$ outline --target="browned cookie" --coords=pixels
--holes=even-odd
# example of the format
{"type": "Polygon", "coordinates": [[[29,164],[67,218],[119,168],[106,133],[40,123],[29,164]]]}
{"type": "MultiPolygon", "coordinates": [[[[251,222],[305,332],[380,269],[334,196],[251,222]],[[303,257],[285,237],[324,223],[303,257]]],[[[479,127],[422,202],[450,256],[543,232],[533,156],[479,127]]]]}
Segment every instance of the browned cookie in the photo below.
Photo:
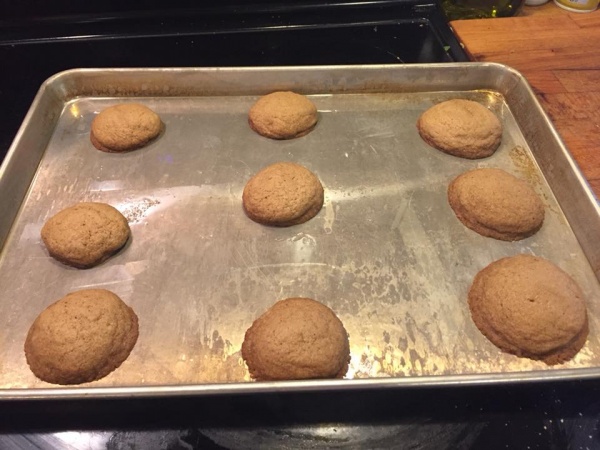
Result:
{"type": "Polygon", "coordinates": [[[88,289],[71,293],[49,306],[40,313],[30,328],[24,346],[27,361],[32,371],[39,379],[51,383],[65,385],[85,383],[103,378],[122,364],[129,355],[137,340],[138,334],[138,320],[134,311],[112,292],[102,289],[88,289]]]}
{"type": "Polygon", "coordinates": [[[163,127],[160,117],[146,106],[135,103],[113,105],[100,112],[94,119],[91,126],[90,139],[92,143],[97,149],[107,152],[125,152],[137,149],[144,146],[159,135],[163,127]]]}
{"type": "Polygon", "coordinates": [[[305,222],[314,217],[322,208],[324,200],[324,191],[320,181],[311,171],[298,164],[287,162],[279,162],[263,168],[248,181],[244,189],[242,198],[244,210],[250,219],[262,224],[280,226],[289,226],[305,222]]]}
{"type": "Polygon", "coordinates": [[[260,381],[271,380],[311,379],[318,378],[341,378],[346,374],[350,359],[348,335],[342,323],[332,310],[317,301],[306,298],[289,298],[277,302],[255,321],[246,332],[242,348],[242,356],[246,363],[253,378],[260,381]]]}
{"type": "Polygon", "coordinates": [[[428,144],[446,153],[456,156],[471,159],[485,158],[492,155],[500,145],[502,134],[502,124],[495,114],[482,105],[474,101],[459,99],[453,99],[438,104],[425,111],[418,120],[417,127],[420,135],[428,144]]]}
{"type": "Polygon", "coordinates": [[[274,139],[290,139],[306,135],[315,127],[318,117],[316,106],[305,96],[289,91],[279,91],[261,97],[250,109],[248,119],[250,127],[259,134],[274,139]]]}
{"type": "Polygon", "coordinates": [[[481,235],[507,241],[513,241],[523,239],[536,233],[542,226],[545,214],[543,203],[533,189],[524,181],[500,169],[483,168],[469,171],[460,175],[451,182],[448,189],[448,197],[449,203],[458,218],[463,224],[481,235]]]}
{"type": "Polygon", "coordinates": [[[41,237],[50,255],[62,263],[79,268],[88,268],[96,265],[107,259],[125,245],[130,235],[130,229],[126,218],[116,208],[104,203],[82,202],[62,210],[48,220],[41,229],[41,237]]]}
{"type": "Polygon", "coordinates": [[[588,325],[586,307],[582,291],[574,280],[565,272],[549,261],[538,257],[523,254],[505,258],[492,263],[478,273],[469,291],[468,300],[473,320],[477,327],[491,342],[504,351],[519,356],[543,361],[550,365],[564,362],[575,356],[584,345],[588,334],[588,325]]]}

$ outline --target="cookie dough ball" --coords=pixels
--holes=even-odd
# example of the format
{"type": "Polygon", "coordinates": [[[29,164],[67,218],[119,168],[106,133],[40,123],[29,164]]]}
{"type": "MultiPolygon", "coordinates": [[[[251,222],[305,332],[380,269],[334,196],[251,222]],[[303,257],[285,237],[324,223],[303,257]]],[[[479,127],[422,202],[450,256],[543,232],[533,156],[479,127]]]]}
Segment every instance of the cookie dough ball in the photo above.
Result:
{"type": "Polygon", "coordinates": [[[73,292],[49,306],[37,317],[29,330],[24,347],[27,362],[36,377],[49,383],[64,385],[79,384],[101,379],[121,365],[130,354],[138,338],[138,320],[134,311],[112,292],[102,289],[90,289],[73,292]]]}
{"type": "Polygon", "coordinates": [[[306,135],[315,127],[318,119],[317,108],[306,96],[289,91],[280,91],[263,96],[252,106],[249,112],[248,121],[251,128],[259,134],[272,139],[290,139],[306,135]]]}
{"type": "Polygon", "coordinates": [[[130,235],[130,229],[126,218],[115,208],[105,203],[87,202],[82,202],[62,210],[48,220],[41,229],[41,237],[50,255],[57,260],[65,264],[82,269],[92,267],[104,261],[124,246],[130,235]]]}
{"type": "Polygon", "coordinates": [[[565,362],[575,356],[584,345],[588,334],[588,325],[585,301],[582,291],[574,280],[565,272],[549,261],[538,257],[523,254],[511,257],[504,258],[492,263],[477,274],[468,294],[468,302],[473,321],[478,328],[491,342],[504,351],[518,356],[543,361],[549,365],[565,362]]]}
{"type": "Polygon", "coordinates": [[[543,203],[537,194],[527,183],[500,169],[483,168],[469,171],[460,175],[451,182],[448,189],[448,200],[450,205],[457,217],[464,225],[482,235],[500,240],[511,241],[521,240],[534,234],[540,229],[543,223],[545,214],[543,203]]]}
{"type": "Polygon", "coordinates": [[[277,226],[289,226],[306,222],[315,216],[323,206],[324,200],[324,192],[321,182],[311,171],[298,164],[287,162],[279,162],[263,168],[248,181],[244,189],[242,198],[244,210],[249,218],[261,224],[277,226]]]}
{"type": "Polygon", "coordinates": [[[438,104],[430,108],[421,115],[417,123],[417,128],[421,136],[428,144],[441,151],[456,156],[471,159],[477,159],[491,156],[500,145],[502,134],[502,124],[495,114],[482,105],[474,101],[459,99],[453,99],[438,104]]]}
{"type": "Polygon", "coordinates": [[[255,321],[246,333],[242,348],[242,356],[246,363],[253,378],[259,381],[328,378],[342,378],[347,371],[350,358],[348,335],[342,323],[331,309],[314,300],[306,298],[289,298],[277,302],[255,321]]]}
{"type": "Polygon", "coordinates": [[[163,125],[159,116],[149,108],[143,105],[135,103],[128,103],[111,106],[100,112],[94,119],[91,126],[90,140],[94,146],[101,151],[117,153],[130,151],[143,147],[158,136],[162,130],[163,125]]]}

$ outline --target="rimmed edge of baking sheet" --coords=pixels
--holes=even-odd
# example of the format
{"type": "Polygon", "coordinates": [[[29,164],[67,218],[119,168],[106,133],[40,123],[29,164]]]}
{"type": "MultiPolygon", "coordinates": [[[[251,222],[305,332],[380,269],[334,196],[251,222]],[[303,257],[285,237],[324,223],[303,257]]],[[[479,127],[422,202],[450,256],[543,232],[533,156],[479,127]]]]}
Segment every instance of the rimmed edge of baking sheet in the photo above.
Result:
{"type": "MultiPolygon", "coordinates": [[[[41,86],[0,170],[0,189],[4,194],[3,214],[0,218],[0,243],[4,245],[24,198],[65,103],[82,96],[106,96],[117,97],[148,96],[259,95],[276,90],[293,90],[306,94],[327,92],[332,93],[368,93],[473,90],[475,77],[478,89],[495,91],[504,96],[536,158],[576,236],[597,278],[600,274],[600,240],[597,235],[600,228],[600,211],[596,197],[523,76],[508,66],[492,63],[442,63],[422,65],[273,67],[269,68],[194,68],[76,69],[60,73],[50,78],[41,86]],[[19,158],[19,148],[27,147],[30,158],[19,158]],[[247,77],[249,72],[260,73],[260,77],[247,77]],[[312,91],[310,87],[318,84],[318,91],[312,91]]],[[[16,389],[0,390],[0,400],[80,398],[145,397],[199,395],[285,391],[305,391],[497,384],[597,378],[600,374],[600,368],[586,368],[522,372],[341,380],[316,380],[216,384],[30,389],[16,389]]]]}

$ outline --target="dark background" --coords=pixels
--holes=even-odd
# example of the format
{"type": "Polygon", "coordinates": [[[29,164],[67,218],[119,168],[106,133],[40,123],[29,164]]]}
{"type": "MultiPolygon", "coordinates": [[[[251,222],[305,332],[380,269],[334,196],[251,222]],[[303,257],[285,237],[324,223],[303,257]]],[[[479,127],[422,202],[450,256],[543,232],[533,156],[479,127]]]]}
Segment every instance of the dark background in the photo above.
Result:
{"type": "Polygon", "coordinates": [[[410,388],[347,392],[220,396],[177,399],[119,400],[101,400],[74,402],[0,403],[1,430],[0,448],[76,448],[141,449],[256,449],[261,448],[304,449],[322,448],[367,449],[593,449],[600,448],[598,382],[540,383],[539,384],[437,388],[410,388]],[[61,435],[65,431],[73,431],[67,437],[61,435]]]}

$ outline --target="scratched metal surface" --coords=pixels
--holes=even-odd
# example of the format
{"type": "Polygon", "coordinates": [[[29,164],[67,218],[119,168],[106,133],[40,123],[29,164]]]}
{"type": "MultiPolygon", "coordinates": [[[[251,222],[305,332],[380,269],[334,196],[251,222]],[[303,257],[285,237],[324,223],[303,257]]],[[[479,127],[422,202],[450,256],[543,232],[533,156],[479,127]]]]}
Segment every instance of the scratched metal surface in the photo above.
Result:
{"type": "MultiPolygon", "coordinates": [[[[305,87],[320,112],[319,124],[310,135],[290,141],[273,141],[257,135],[247,126],[247,111],[258,97],[255,89],[233,95],[147,96],[132,89],[123,97],[95,82],[96,95],[73,95],[87,90],[62,81],[66,97],[15,221],[6,239],[0,261],[0,395],[53,397],[54,387],[36,379],[27,367],[22,348],[29,325],[45,307],[73,290],[95,287],[111,289],[138,313],[141,336],[126,363],[102,380],[56,392],[71,394],[102,395],[104,388],[120,388],[120,393],[153,394],[166,385],[167,396],[181,386],[211,386],[213,390],[239,383],[249,392],[262,384],[251,382],[239,352],[245,331],[256,317],[277,300],[292,296],[309,296],[333,308],[349,332],[352,357],[347,379],[408,380],[413,384],[432,376],[441,382],[454,376],[476,375],[479,381],[502,381],[502,374],[541,379],[558,368],[501,353],[480,334],[471,321],[466,302],[468,288],[477,271],[498,258],[526,251],[550,259],[573,275],[588,296],[591,336],[585,348],[557,372],[572,376],[578,368],[598,368],[598,282],[540,167],[520,127],[505,96],[496,91],[476,89],[478,78],[465,82],[474,89],[410,92],[396,87],[386,92],[366,92],[358,70],[359,89],[352,93],[353,78],[347,78],[348,89],[319,91],[318,76],[305,87]],[[543,199],[547,209],[544,227],[534,236],[514,244],[478,236],[457,221],[447,203],[446,190],[450,179],[474,167],[499,167],[528,180],[543,199]],[[78,201],[102,201],[117,207],[128,218],[134,237],[122,252],[98,267],[87,270],[68,269],[48,256],[40,238],[40,228],[51,215],[78,201]],[[301,163],[316,173],[325,187],[325,207],[313,220],[301,225],[282,229],[260,226],[244,216],[240,197],[246,181],[263,166],[282,160],[301,163]],[[424,144],[414,127],[419,114],[438,101],[457,97],[474,99],[490,107],[503,121],[504,131],[501,147],[493,157],[475,162],[446,155],[424,144]],[[159,114],[166,126],[163,136],[145,148],[126,154],[107,154],[94,149],[88,139],[92,118],[108,105],[134,100],[143,102],[159,114]]],[[[290,77],[301,91],[302,73],[282,71],[280,80],[290,77]]],[[[11,157],[27,158],[27,150],[18,141],[11,157]]],[[[323,382],[323,386],[343,388],[344,381],[323,382]]],[[[426,87],[431,71],[421,70],[421,81],[426,87]]],[[[303,386],[298,382],[284,385],[291,389],[303,386]]],[[[120,74],[112,75],[117,86],[120,74]]],[[[78,81],[85,85],[86,73],[78,81]]]]}

